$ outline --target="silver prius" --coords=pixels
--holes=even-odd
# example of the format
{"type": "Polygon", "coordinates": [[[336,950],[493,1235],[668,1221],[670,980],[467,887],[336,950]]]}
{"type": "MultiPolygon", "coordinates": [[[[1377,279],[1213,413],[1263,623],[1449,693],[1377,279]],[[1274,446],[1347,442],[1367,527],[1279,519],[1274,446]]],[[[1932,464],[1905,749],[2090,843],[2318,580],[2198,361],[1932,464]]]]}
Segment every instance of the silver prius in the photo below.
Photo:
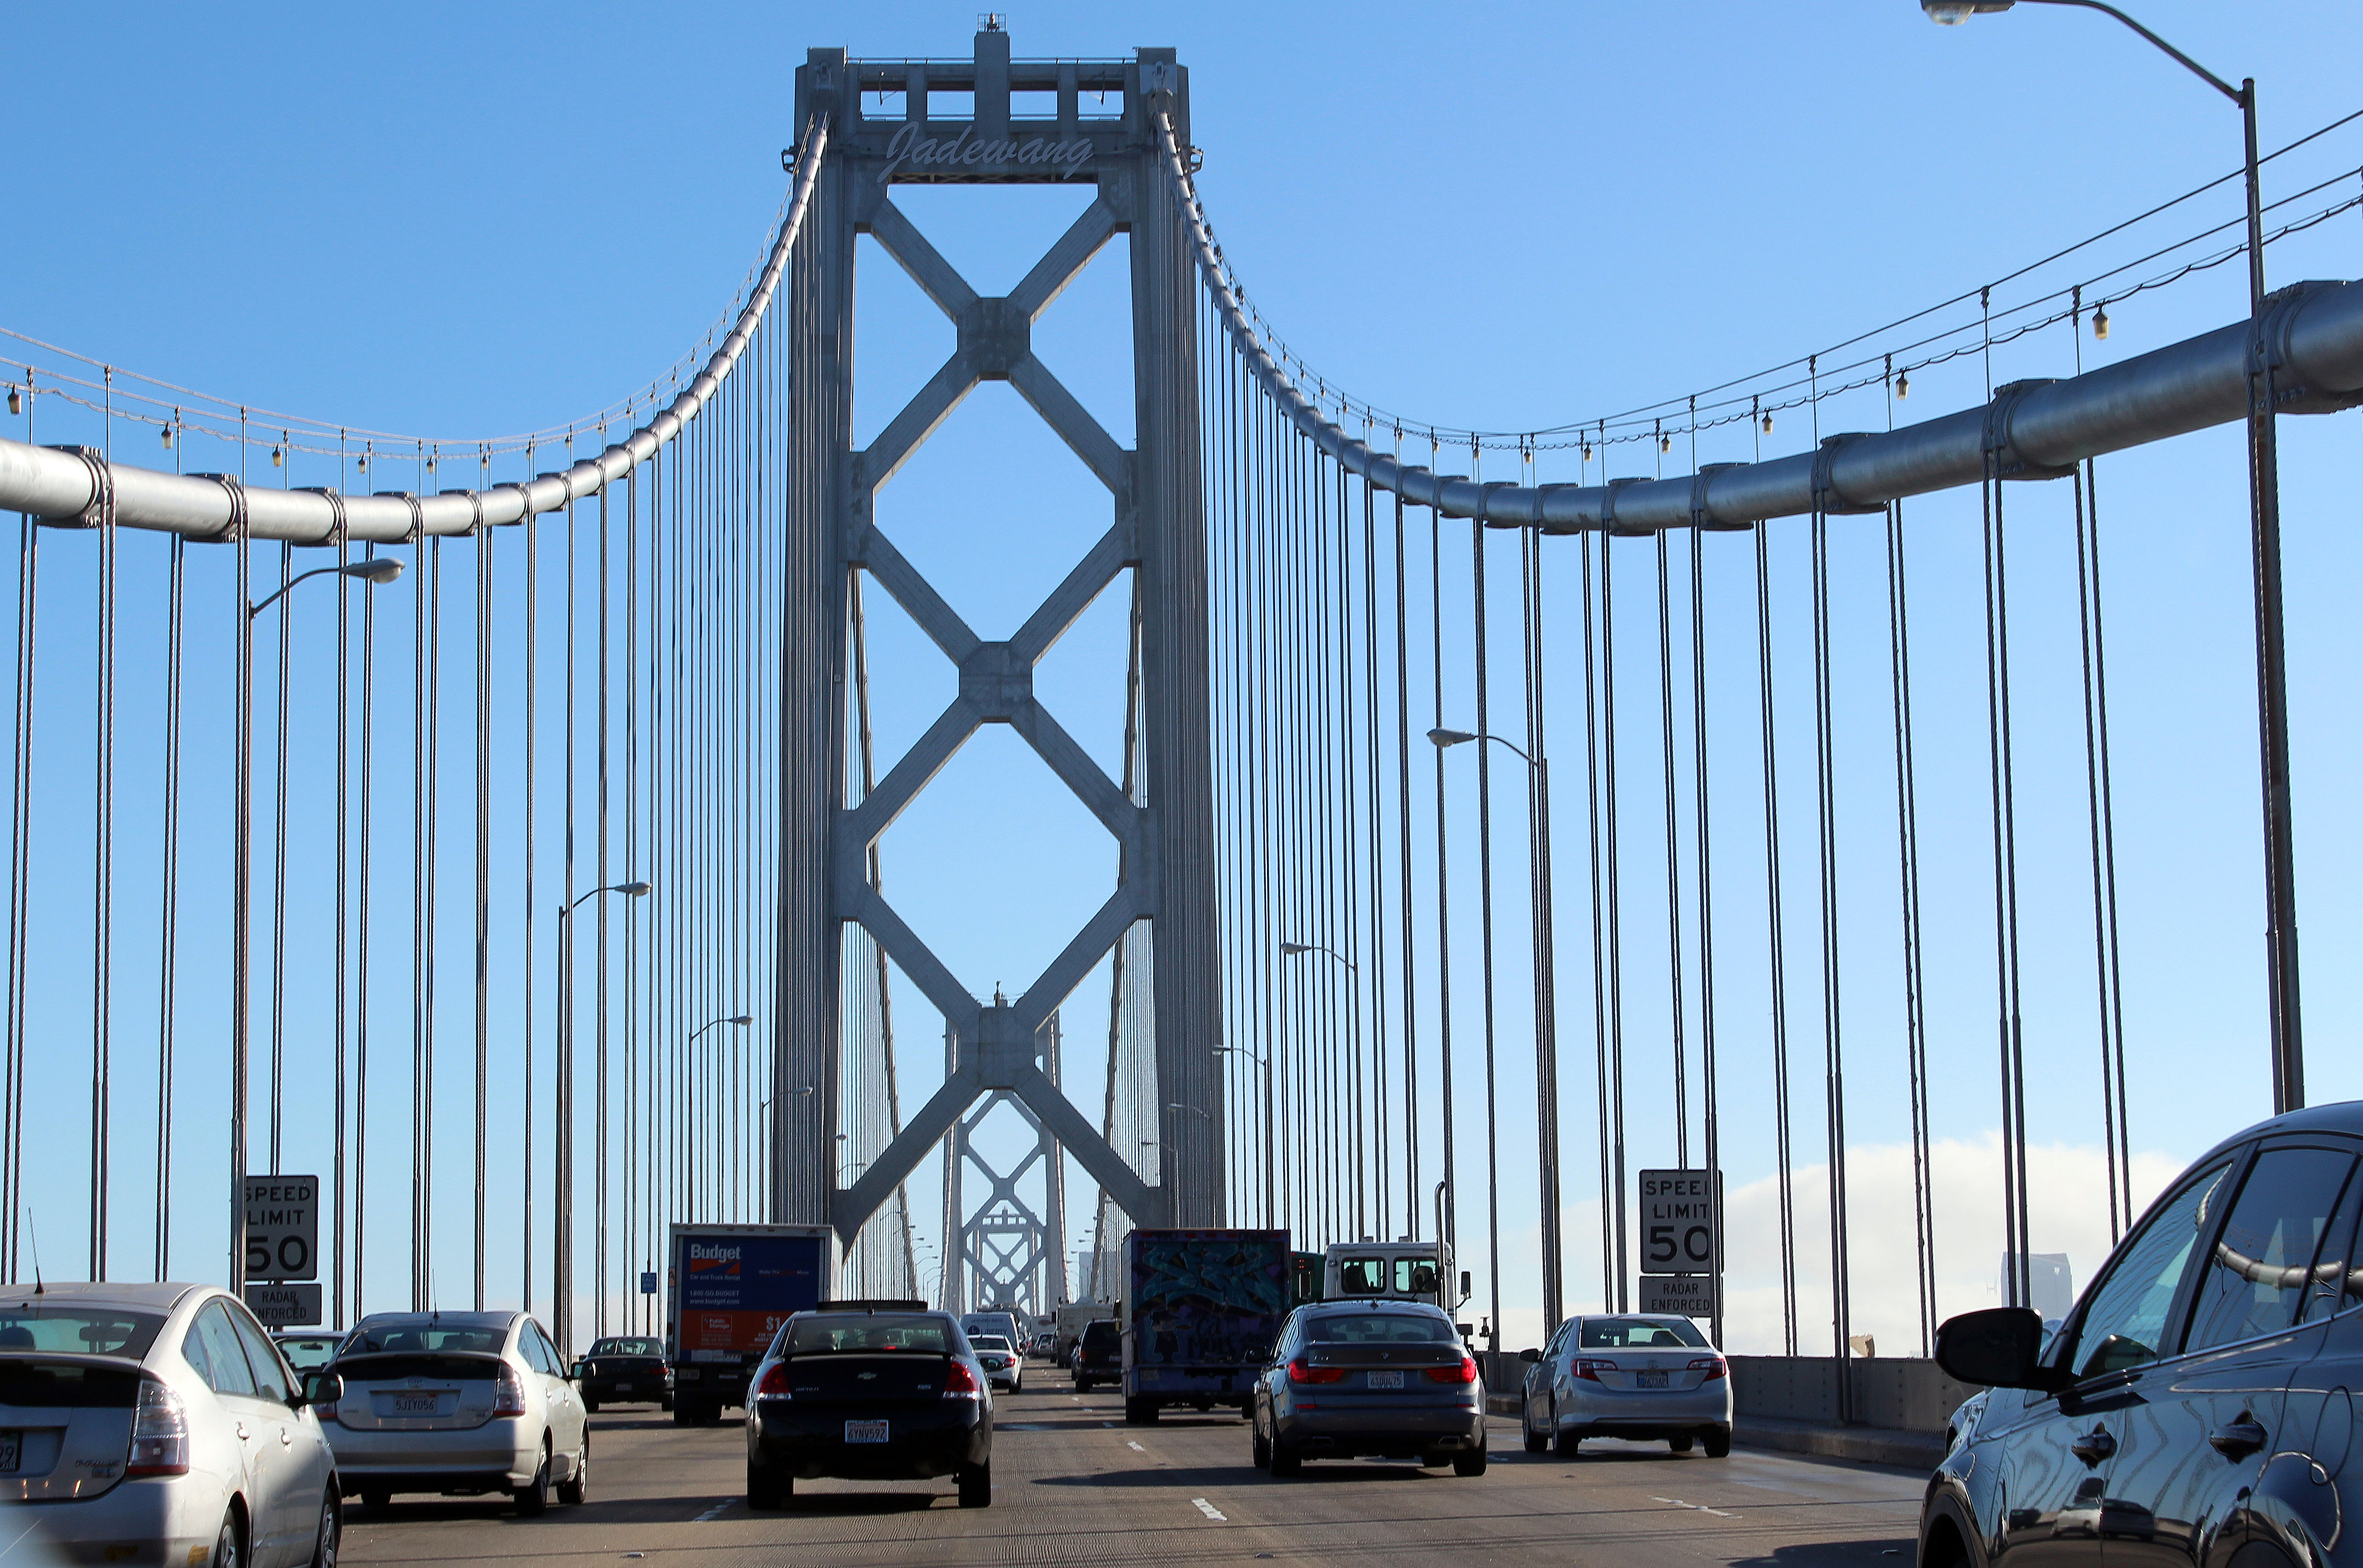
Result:
{"type": "Polygon", "coordinates": [[[553,1485],[563,1503],[579,1504],[587,1497],[588,1439],[584,1405],[556,1351],[536,1321],[520,1311],[377,1313],[361,1320],[333,1364],[343,1388],[327,1430],[345,1489],[374,1510],[399,1491],[457,1495],[509,1494],[522,1515],[544,1513],[553,1485]]]}
{"type": "Polygon", "coordinates": [[[1708,1457],[1722,1458],[1730,1451],[1733,1403],[1727,1364],[1687,1318],[1669,1315],[1618,1314],[1566,1319],[1543,1351],[1523,1353],[1528,1363],[1523,1391],[1522,1419],[1526,1452],[1573,1454],[1586,1436],[1665,1441],[1678,1453],[1702,1444],[1708,1457]]]}
{"type": "Polygon", "coordinates": [[[203,1284],[52,1284],[0,1296],[0,1499],[31,1505],[24,1517],[70,1562],[168,1568],[334,1568],[342,1520],[333,1459],[310,1398],[333,1396],[335,1380],[316,1375],[309,1390],[298,1384],[256,1320],[227,1292],[203,1284]]]}
{"type": "Polygon", "coordinates": [[[1414,1458],[1425,1467],[1449,1464],[1459,1476],[1482,1475],[1488,1465],[1482,1392],[1475,1362],[1464,1352],[1452,1320],[1432,1303],[1366,1298],[1300,1307],[1283,1324],[1269,1364],[1258,1376],[1249,1410],[1252,1461],[1279,1478],[1296,1475],[1307,1459],[1414,1458]]]}

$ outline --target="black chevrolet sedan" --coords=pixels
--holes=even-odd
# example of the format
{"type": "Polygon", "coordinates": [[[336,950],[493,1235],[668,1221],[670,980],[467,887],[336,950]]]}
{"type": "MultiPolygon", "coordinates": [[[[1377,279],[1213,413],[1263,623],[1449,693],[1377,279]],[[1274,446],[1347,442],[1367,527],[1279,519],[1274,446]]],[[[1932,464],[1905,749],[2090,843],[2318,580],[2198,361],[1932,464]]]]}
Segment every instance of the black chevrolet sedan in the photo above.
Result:
{"type": "Polygon", "coordinates": [[[663,1342],[655,1337],[606,1337],[595,1341],[573,1369],[586,1410],[597,1411],[603,1403],[652,1403],[668,1411],[674,1407],[673,1374],[664,1356],[663,1342]]]}
{"type": "Polygon", "coordinates": [[[2363,1478],[2352,1391],[2363,1386],[2363,1279],[2356,1244],[2363,1203],[2363,1102],[2291,1111],[2236,1134],[2200,1158],[2136,1223],[2055,1332],[2026,1308],[1996,1308],[1951,1319],[1938,1331],[1935,1357],[1953,1377],[1995,1389],[1955,1412],[1953,1442],[1925,1492],[1918,1557],[1923,1568],[2066,1568],[2077,1564],[2228,1564],[2247,1568],[2363,1563],[2363,1540],[2347,1531],[2344,1492],[2363,1478]]]}
{"type": "Polygon", "coordinates": [[[860,1480],[955,1479],[961,1507],[991,1506],[993,1403],[985,1374],[954,1318],[916,1301],[849,1301],[825,1305],[790,1317],[754,1374],[747,1433],[748,1503],[751,1509],[786,1507],[797,1480],[826,1477],[860,1480]]]}
{"type": "Polygon", "coordinates": [[[1459,1476],[1481,1475],[1488,1464],[1482,1391],[1475,1362],[1465,1352],[1450,1317],[1430,1303],[1393,1299],[1349,1299],[1303,1306],[1290,1316],[1254,1388],[1250,1411],[1252,1461],[1279,1478],[1297,1475],[1306,1459],[1413,1458],[1428,1468],[1449,1463],[1459,1476]]]}

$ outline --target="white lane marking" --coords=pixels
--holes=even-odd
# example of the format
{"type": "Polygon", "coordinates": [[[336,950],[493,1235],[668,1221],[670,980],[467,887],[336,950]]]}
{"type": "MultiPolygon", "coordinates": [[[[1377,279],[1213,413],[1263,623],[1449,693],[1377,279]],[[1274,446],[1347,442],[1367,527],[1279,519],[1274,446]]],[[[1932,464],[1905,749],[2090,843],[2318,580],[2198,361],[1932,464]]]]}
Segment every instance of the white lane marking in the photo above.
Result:
{"type": "Polygon", "coordinates": [[[1145,1448],[1136,1441],[1127,1440],[1127,1446],[1137,1452],[1146,1452],[1145,1448]]]}
{"type": "Polygon", "coordinates": [[[1204,1496],[1192,1499],[1193,1504],[1211,1521],[1221,1522],[1227,1522],[1226,1515],[1219,1511],[1204,1496]]]}
{"type": "Polygon", "coordinates": [[[1726,1518],[1736,1517],[1731,1512],[1703,1505],[1687,1502],[1681,1499],[1652,1496],[1652,1500],[1670,1505],[1726,1518]]]}
{"type": "Polygon", "coordinates": [[[727,1510],[735,1499],[726,1498],[694,1518],[692,1522],[710,1522],[727,1510]]]}

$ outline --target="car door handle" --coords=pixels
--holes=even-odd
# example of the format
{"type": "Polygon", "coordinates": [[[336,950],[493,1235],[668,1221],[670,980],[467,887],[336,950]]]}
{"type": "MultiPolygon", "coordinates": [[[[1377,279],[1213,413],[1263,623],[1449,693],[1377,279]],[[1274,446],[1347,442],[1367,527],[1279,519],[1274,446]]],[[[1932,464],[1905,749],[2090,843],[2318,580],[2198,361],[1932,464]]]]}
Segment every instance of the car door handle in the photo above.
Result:
{"type": "Polygon", "coordinates": [[[239,1421],[236,1427],[237,1437],[242,1441],[249,1441],[250,1435],[243,1423],[239,1421]]]}
{"type": "Polygon", "coordinates": [[[2260,1450],[2269,1441],[2269,1433],[2251,1417],[2244,1415],[2241,1419],[2217,1429],[2210,1434],[2208,1441],[2214,1450],[2228,1459],[2237,1460],[2260,1450]]]}
{"type": "Polygon", "coordinates": [[[279,1439],[283,1446],[292,1446],[292,1438],[283,1426],[279,1432],[279,1439]]]}
{"type": "Polygon", "coordinates": [[[2076,1439],[2070,1444],[2070,1452],[2088,1465],[2096,1464],[2113,1455],[2116,1450],[2116,1441],[2104,1426],[2098,1426],[2092,1431],[2076,1439]]]}

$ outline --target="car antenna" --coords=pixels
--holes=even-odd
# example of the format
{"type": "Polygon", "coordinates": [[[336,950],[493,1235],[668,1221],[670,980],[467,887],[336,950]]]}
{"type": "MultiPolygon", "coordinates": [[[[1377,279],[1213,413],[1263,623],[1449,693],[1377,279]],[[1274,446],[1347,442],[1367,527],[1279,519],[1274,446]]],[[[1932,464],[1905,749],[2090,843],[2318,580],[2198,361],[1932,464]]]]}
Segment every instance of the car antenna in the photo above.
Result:
{"type": "Polygon", "coordinates": [[[45,1295],[45,1286],[43,1282],[39,1252],[37,1225],[28,1212],[26,1216],[27,1226],[31,1240],[36,1277],[35,1296],[45,1295]]]}

